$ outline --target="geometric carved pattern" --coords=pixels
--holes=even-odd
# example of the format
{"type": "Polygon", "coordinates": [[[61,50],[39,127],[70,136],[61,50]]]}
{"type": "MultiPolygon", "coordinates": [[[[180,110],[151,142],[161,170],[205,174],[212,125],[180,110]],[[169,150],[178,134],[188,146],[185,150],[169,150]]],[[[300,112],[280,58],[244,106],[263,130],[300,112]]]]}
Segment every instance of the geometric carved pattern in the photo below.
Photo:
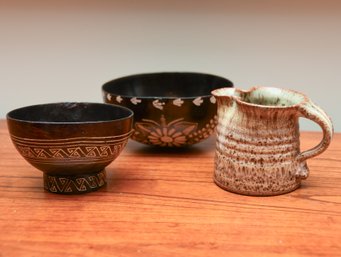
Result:
{"type": "Polygon", "coordinates": [[[120,136],[108,137],[96,137],[61,139],[56,139],[50,140],[46,139],[45,140],[20,138],[12,135],[12,138],[20,154],[31,161],[42,163],[49,163],[59,161],[67,161],[80,163],[84,162],[88,162],[92,160],[98,162],[105,162],[116,158],[125,146],[130,135],[129,133],[120,136]]]}
{"type": "Polygon", "coordinates": [[[118,150],[118,147],[110,147],[110,145],[102,145],[100,146],[85,146],[71,147],[63,146],[63,148],[53,148],[49,146],[40,147],[22,146],[18,146],[19,152],[23,154],[26,157],[46,159],[50,158],[59,159],[75,158],[90,157],[107,157],[114,154],[114,152],[118,150]]]}
{"type": "Polygon", "coordinates": [[[106,181],[106,175],[104,170],[98,173],[79,176],[67,177],[69,176],[54,176],[44,173],[44,188],[48,191],[55,193],[64,194],[76,194],[89,192],[94,191],[105,185],[106,181]]]}

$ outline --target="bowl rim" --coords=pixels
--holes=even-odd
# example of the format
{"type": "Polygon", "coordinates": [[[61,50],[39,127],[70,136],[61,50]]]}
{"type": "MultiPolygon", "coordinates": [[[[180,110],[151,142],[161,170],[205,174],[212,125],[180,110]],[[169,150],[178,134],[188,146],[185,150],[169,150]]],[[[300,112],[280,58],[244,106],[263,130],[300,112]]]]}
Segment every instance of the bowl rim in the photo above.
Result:
{"type": "Polygon", "coordinates": [[[15,121],[23,123],[33,124],[64,125],[71,125],[92,124],[107,123],[118,122],[126,120],[133,118],[134,114],[134,112],[130,109],[124,106],[117,105],[113,104],[104,103],[90,102],[64,101],[66,102],[54,102],[37,104],[20,107],[12,110],[7,113],[6,116],[7,121],[15,121]],[[128,112],[128,115],[121,118],[115,119],[104,120],[84,121],[35,121],[33,120],[16,118],[12,116],[14,112],[35,107],[45,106],[50,105],[60,105],[63,104],[77,104],[94,105],[98,105],[107,106],[114,109],[114,108],[124,110],[128,112]]]}
{"type": "Polygon", "coordinates": [[[133,74],[120,77],[110,80],[106,82],[102,85],[102,92],[108,94],[115,96],[119,96],[127,98],[132,98],[136,97],[140,99],[168,99],[172,100],[180,98],[185,100],[188,99],[194,99],[200,97],[205,98],[214,96],[211,93],[207,94],[199,94],[191,96],[145,96],[137,95],[119,94],[111,92],[108,89],[109,85],[113,83],[118,82],[121,80],[125,80],[134,78],[135,77],[139,77],[155,75],[170,74],[186,74],[190,75],[209,76],[224,80],[228,83],[229,83],[230,86],[227,85],[215,88],[211,90],[210,91],[210,92],[216,89],[223,87],[234,87],[234,85],[232,81],[222,76],[217,75],[209,73],[202,72],[180,71],[168,71],[164,72],[150,72],[133,74]]]}

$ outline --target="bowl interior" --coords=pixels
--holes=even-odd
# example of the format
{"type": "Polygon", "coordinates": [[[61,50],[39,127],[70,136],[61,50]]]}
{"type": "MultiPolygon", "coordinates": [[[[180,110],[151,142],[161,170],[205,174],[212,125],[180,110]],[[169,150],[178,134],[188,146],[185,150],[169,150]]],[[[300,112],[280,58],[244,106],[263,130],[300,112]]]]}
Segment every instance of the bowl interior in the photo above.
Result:
{"type": "Polygon", "coordinates": [[[133,115],[132,111],[124,107],[106,104],[94,103],[57,103],[36,105],[20,108],[12,111],[7,114],[8,118],[21,121],[52,123],[87,123],[111,121],[127,118],[133,115]]]}
{"type": "Polygon", "coordinates": [[[184,97],[193,97],[211,95],[211,91],[218,88],[232,86],[232,82],[224,78],[208,74],[180,72],[167,72],[163,73],[155,73],[134,75],[121,78],[110,81],[103,85],[103,91],[116,95],[127,96],[152,97],[163,97],[167,98],[184,97]]]}

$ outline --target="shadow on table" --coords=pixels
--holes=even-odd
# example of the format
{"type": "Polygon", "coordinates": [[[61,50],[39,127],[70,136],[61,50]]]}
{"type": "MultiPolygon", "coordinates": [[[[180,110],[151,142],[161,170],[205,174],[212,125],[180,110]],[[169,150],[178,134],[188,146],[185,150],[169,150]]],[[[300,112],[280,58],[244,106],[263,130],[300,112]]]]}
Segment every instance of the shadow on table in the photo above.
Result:
{"type": "Polygon", "coordinates": [[[182,154],[189,155],[194,155],[201,154],[209,152],[213,152],[215,147],[215,142],[213,138],[211,138],[199,143],[191,146],[179,147],[161,147],[145,145],[134,141],[130,140],[127,146],[127,151],[134,154],[140,154],[144,155],[145,154],[150,155],[148,154],[155,155],[184,155],[182,154]]]}

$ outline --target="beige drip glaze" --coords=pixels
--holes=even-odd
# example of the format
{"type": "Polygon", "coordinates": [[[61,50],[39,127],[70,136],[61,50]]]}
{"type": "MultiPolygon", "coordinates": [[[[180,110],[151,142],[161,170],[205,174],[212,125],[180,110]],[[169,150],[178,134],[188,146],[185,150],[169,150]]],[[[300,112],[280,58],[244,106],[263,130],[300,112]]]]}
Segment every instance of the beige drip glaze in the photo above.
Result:
{"type": "Polygon", "coordinates": [[[300,185],[302,179],[307,179],[309,172],[306,160],[319,154],[326,150],[330,143],[333,133],[333,125],[327,114],[319,107],[314,104],[309,98],[302,94],[294,91],[284,89],[267,87],[254,87],[249,90],[245,91],[234,88],[223,88],[215,90],[212,93],[218,101],[218,118],[215,163],[214,180],[217,185],[226,190],[242,194],[263,196],[283,194],[297,189],[300,185]],[[299,126],[298,117],[305,117],[319,124],[323,131],[323,139],[317,146],[301,153],[300,149],[299,126]]]}

